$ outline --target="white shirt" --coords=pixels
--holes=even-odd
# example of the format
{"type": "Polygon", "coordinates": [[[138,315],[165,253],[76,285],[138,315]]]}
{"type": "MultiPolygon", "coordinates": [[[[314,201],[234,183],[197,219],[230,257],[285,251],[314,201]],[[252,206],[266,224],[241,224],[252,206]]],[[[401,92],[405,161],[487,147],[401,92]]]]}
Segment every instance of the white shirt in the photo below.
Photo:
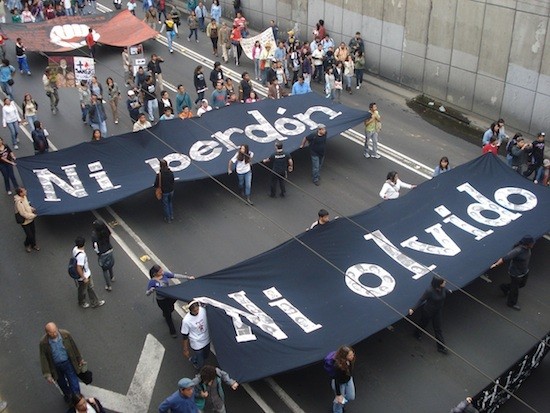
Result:
{"type": "Polygon", "coordinates": [[[78,281],[81,281],[90,277],[91,273],[86,253],[75,246],[72,251],[73,257],[75,257],[77,261],[77,265],[82,267],[83,268],[83,272],[84,278],[82,278],[78,281]]]}
{"type": "Polygon", "coordinates": [[[8,123],[12,123],[21,121],[17,107],[13,101],[12,100],[8,106],[4,105],[2,109],[3,121],[3,126],[6,127],[8,123]]]}
{"type": "Polygon", "coordinates": [[[204,113],[212,110],[212,108],[209,104],[205,109],[205,107],[201,105],[197,111],[197,116],[201,117],[204,113]]]}
{"type": "Polygon", "coordinates": [[[399,197],[399,192],[401,188],[405,188],[409,189],[413,187],[412,185],[401,181],[397,179],[395,184],[387,181],[384,184],[379,194],[381,198],[386,199],[395,199],[399,197]]]}
{"type": "Polygon", "coordinates": [[[194,350],[200,350],[210,343],[210,341],[206,311],[201,305],[198,313],[195,317],[190,313],[186,314],[182,321],[181,333],[188,336],[190,347],[194,350]]]}
{"type": "Polygon", "coordinates": [[[254,155],[254,154],[251,150],[249,153],[249,163],[245,162],[245,160],[239,161],[237,158],[239,154],[239,152],[236,153],[231,160],[236,166],[236,170],[237,174],[243,174],[248,173],[251,169],[251,162],[254,155]]]}
{"type": "Polygon", "coordinates": [[[145,123],[141,123],[138,119],[138,121],[134,123],[133,128],[133,132],[144,130],[151,127],[152,126],[150,122],[147,120],[146,119],[145,123]]]}

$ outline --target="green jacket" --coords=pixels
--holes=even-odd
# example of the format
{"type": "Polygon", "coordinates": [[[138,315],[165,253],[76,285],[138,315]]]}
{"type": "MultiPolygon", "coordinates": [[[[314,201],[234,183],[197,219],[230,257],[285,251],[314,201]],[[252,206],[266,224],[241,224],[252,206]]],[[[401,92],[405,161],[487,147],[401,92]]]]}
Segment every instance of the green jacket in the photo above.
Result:
{"type": "MultiPolygon", "coordinates": [[[[40,351],[40,360],[42,372],[45,378],[53,377],[54,381],[58,379],[57,371],[54,364],[50,345],[47,334],[45,334],[40,341],[39,347],[40,351]]],[[[67,330],[59,329],[59,334],[62,336],[63,344],[66,350],[72,365],[77,373],[79,372],[79,365],[82,360],[82,358],[78,348],[71,335],[67,330]]]]}

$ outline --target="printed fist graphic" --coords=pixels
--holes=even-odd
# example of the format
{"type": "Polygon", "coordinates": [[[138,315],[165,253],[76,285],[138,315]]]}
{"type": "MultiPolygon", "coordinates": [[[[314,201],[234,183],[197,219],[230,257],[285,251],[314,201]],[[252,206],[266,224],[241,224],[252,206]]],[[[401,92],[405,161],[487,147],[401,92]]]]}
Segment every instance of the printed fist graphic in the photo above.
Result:
{"type": "MultiPolygon", "coordinates": [[[[89,27],[84,24],[66,24],[53,27],[50,32],[50,42],[63,48],[76,49],[86,45],[85,37],[89,34],[89,27]]],[[[97,41],[101,35],[94,31],[92,33],[95,41],[97,41]]]]}

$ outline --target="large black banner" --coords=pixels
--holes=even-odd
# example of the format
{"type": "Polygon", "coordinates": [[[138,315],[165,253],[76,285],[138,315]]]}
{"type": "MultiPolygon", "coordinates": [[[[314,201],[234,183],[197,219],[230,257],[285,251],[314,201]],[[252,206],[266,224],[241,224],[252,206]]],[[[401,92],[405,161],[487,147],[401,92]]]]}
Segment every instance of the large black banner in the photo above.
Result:
{"type": "Polygon", "coordinates": [[[402,318],[430,283],[434,271],[449,280],[448,288],[454,289],[468,284],[505,253],[526,233],[539,237],[550,229],[550,221],[545,217],[550,209],[550,191],[525,179],[492,155],[485,155],[426,182],[399,199],[383,202],[371,209],[346,219],[341,218],[313,229],[267,252],[236,265],[185,284],[164,289],[160,293],[183,300],[197,299],[206,304],[211,332],[221,367],[238,380],[246,382],[316,362],[341,345],[356,343],[402,318]]]}
{"type": "Polygon", "coordinates": [[[39,215],[55,215],[90,210],[108,205],[151,187],[159,167],[158,157],[167,160],[177,180],[183,181],[204,178],[210,175],[219,175],[227,172],[227,164],[239,145],[248,144],[255,155],[253,159],[257,162],[267,157],[274,151],[274,143],[278,140],[283,141],[286,152],[291,152],[299,148],[302,138],[316,129],[318,124],[326,124],[329,137],[335,136],[361,122],[366,116],[366,112],[334,104],[314,93],[278,100],[267,99],[255,104],[238,104],[206,113],[202,117],[183,120],[179,119],[160,122],[148,130],[111,137],[100,141],[84,143],[52,153],[17,159],[18,170],[29,193],[29,198],[39,215]]]}
{"type": "Polygon", "coordinates": [[[515,393],[525,381],[540,364],[550,349],[550,332],[542,338],[540,342],[532,347],[524,356],[497,378],[480,392],[474,398],[474,404],[482,413],[494,413],[507,401],[512,397],[509,393],[515,393]]]}

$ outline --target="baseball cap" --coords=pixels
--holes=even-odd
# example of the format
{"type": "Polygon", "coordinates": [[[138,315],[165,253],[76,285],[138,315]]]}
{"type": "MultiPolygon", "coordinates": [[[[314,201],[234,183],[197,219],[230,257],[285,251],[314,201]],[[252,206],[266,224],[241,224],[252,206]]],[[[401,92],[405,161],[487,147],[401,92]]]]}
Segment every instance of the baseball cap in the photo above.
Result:
{"type": "Polygon", "coordinates": [[[543,164],[544,167],[546,167],[550,166],[550,159],[544,159],[543,164]]]}
{"type": "Polygon", "coordinates": [[[200,302],[197,300],[192,300],[189,304],[188,308],[189,306],[189,308],[193,306],[194,305],[200,305],[200,302]]]}
{"type": "Polygon", "coordinates": [[[545,132],[539,132],[537,136],[545,136],[545,132]]]}
{"type": "Polygon", "coordinates": [[[179,389],[187,389],[195,386],[192,380],[188,378],[183,378],[178,381],[178,385],[179,389]]]}

